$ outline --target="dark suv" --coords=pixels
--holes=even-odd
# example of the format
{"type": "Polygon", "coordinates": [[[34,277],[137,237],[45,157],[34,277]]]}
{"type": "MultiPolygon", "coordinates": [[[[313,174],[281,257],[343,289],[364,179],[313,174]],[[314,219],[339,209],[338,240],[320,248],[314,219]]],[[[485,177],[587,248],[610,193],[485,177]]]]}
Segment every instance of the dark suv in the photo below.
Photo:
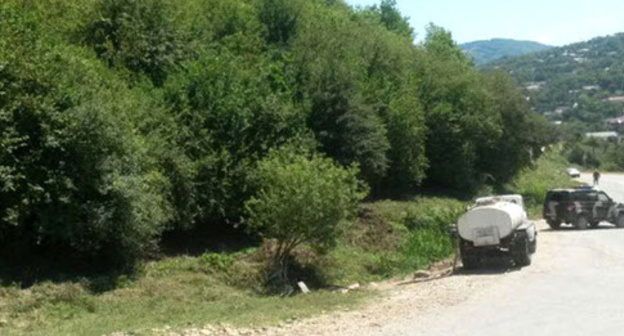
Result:
{"type": "Polygon", "coordinates": [[[543,209],[543,215],[551,229],[558,229],[562,223],[567,223],[572,224],[578,229],[586,229],[588,226],[595,227],[602,221],[607,221],[619,227],[624,227],[624,205],[614,201],[603,191],[588,187],[582,187],[575,189],[556,189],[548,191],[545,198],[543,209]]]}

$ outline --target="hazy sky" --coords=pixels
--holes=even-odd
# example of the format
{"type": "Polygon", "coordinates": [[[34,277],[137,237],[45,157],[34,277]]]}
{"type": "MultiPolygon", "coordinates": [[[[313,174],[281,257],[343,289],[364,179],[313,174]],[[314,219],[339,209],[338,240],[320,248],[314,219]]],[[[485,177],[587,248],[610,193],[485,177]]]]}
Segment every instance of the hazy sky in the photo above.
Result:
{"type": "MultiPolygon", "coordinates": [[[[624,32],[624,0],[492,0],[397,0],[397,6],[403,15],[410,17],[410,22],[416,33],[418,42],[424,35],[424,27],[431,22],[450,30],[455,40],[460,43],[499,37],[534,41],[557,46],[586,40],[599,36],[609,35],[619,32],[624,32]]],[[[364,6],[378,4],[380,0],[345,0],[348,4],[364,6]]]]}

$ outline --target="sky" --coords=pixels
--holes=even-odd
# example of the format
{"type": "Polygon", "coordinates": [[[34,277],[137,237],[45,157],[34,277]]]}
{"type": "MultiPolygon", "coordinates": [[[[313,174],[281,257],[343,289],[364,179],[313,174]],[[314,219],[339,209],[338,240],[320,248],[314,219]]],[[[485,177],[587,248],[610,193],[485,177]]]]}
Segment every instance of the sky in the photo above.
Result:
{"type": "MultiPolygon", "coordinates": [[[[461,43],[494,38],[505,38],[534,41],[546,44],[557,46],[588,40],[595,37],[609,35],[624,31],[624,0],[472,0],[395,0],[402,15],[410,18],[410,23],[417,34],[416,40],[420,41],[425,36],[424,27],[431,22],[450,31],[455,41],[461,43]]],[[[356,6],[366,6],[380,4],[380,0],[345,0],[348,4],[356,6]]]]}

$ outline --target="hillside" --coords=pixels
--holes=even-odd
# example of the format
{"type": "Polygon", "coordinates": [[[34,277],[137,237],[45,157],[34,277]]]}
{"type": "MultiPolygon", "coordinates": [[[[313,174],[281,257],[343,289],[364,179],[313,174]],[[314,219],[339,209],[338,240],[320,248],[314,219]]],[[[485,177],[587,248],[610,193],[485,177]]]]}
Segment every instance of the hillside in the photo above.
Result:
{"type": "Polygon", "coordinates": [[[617,35],[596,38],[588,41],[550,49],[538,53],[497,61],[487,65],[486,69],[503,69],[509,73],[523,86],[532,107],[552,120],[575,125],[581,130],[586,129],[600,130],[607,128],[604,119],[622,115],[624,88],[624,34],[617,35]]]}
{"type": "Polygon", "coordinates": [[[537,42],[529,41],[522,41],[510,39],[505,39],[495,38],[497,39],[484,40],[465,43],[460,45],[460,46],[469,56],[473,58],[476,64],[485,64],[505,57],[514,56],[518,56],[537,52],[551,48],[551,46],[545,45],[537,42]]]}
{"type": "MultiPolygon", "coordinates": [[[[430,25],[424,42],[416,46],[407,21],[388,0],[378,7],[355,9],[340,1],[310,0],[198,0],[180,1],[59,0],[27,2],[14,0],[0,2],[0,127],[0,259],[21,266],[31,258],[51,258],[60,263],[103,269],[130,266],[146,257],[159,253],[170,238],[172,246],[187,249],[174,238],[189,235],[198,251],[223,250],[228,244],[257,246],[259,238],[294,239],[275,251],[278,266],[299,243],[326,252],[364,197],[417,193],[422,186],[467,192],[481,190],[487,184],[504,185],[532,161],[531,154],[549,142],[546,122],[528,108],[521,93],[508,76],[480,74],[444,29],[430,25]]],[[[31,271],[23,273],[29,282],[36,277],[31,271]]]]}

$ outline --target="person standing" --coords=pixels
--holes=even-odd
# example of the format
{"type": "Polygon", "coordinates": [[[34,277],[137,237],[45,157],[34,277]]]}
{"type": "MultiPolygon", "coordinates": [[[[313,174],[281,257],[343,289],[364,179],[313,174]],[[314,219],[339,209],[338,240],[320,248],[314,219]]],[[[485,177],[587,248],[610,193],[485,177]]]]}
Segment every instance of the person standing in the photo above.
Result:
{"type": "Polygon", "coordinates": [[[599,184],[600,174],[598,171],[599,170],[595,170],[593,174],[593,185],[596,186],[599,184]]]}

